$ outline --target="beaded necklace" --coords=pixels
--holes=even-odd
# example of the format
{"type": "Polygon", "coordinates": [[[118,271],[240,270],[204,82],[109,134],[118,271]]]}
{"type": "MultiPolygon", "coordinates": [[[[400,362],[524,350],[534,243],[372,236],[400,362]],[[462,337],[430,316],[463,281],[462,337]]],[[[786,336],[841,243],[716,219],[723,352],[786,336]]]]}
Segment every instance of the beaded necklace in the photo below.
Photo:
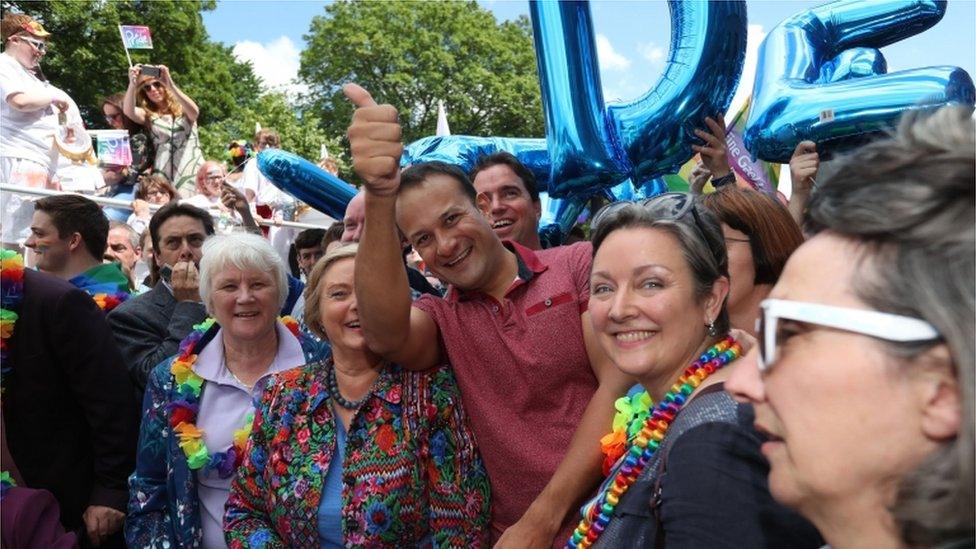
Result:
{"type": "Polygon", "coordinates": [[[10,342],[18,316],[16,312],[23,297],[24,279],[24,267],[22,255],[10,250],[0,250],[0,393],[2,393],[6,380],[13,369],[10,359],[10,342]]]}
{"type": "Polygon", "coordinates": [[[334,358],[332,362],[332,367],[327,369],[327,381],[329,393],[339,405],[348,410],[356,410],[368,399],[370,395],[369,389],[362,398],[356,401],[351,401],[342,396],[338,386],[335,367],[334,358]]]}
{"type": "MultiPolygon", "coordinates": [[[[203,439],[203,431],[196,426],[200,398],[205,380],[192,370],[198,358],[198,345],[205,335],[216,323],[215,319],[208,318],[201,323],[193,326],[193,331],[180,343],[178,355],[171,365],[171,373],[175,380],[177,399],[167,405],[170,426],[179,439],[179,445],[186,456],[188,467],[194,470],[204,468],[205,471],[216,471],[221,479],[229,478],[240,464],[244,455],[244,447],[253,425],[254,413],[250,412],[246,415],[243,426],[233,431],[233,444],[224,452],[210,453],[203,439]]],[[[297,321],[286,315],[280,319],[287,329],[300,340],[297,321]]]]}
{"type": "Polygon", "coordinates": [[[694,362],[687,369],[656,406],[628,451],[623,463],[612,480],[604,483],[605,489],[594,501],[583,509],[583,518],[567,543],[566,549],[589,548],[599,537],[609,523],[619,500],[643,471],[650,458],[655,454],[671,423],[683,407],[689,395],[710,375],[739,357],[742,350],[740,345],[729,335],[708,349],[694,362]]]}

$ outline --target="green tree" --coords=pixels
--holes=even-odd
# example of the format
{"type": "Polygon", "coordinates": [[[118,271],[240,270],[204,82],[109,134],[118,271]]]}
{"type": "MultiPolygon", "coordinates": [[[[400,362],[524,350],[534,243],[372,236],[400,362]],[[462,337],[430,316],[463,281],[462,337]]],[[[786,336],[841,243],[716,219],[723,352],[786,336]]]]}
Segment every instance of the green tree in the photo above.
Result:
{"type": "Polygon", "coordinates": [[[243,138],[250,140],[254,132],[256,122],[264,128],[276,130],[282,139],[281,148],[315,162],[319,159],[321,145],[326,145],[331,155],[337,162],[343,175],[352,174],[343,154],[340,136],[328,136],[321,127],[322,123],[314,114],[297,112],[282,93],[267,93],[256,100],[254,104],[240,110],[236,116],[211,124],[205,134],[201,133],[202,148],[206,151],[214,151],[213,158],[224,158],[224,148],[232,139],[243,138]]]}
{"type": "Polygon", "coordinates": [[[498,23],[492,14],[473,1],[385,2],[353,2],[341,0],[325,8],[326,15],[313,18],[306,40],[309,46],[302,52],[300,76],[311,90],[306,97],[308,109],[320,116],[327,135],[344,135],[353,109],[341,92],[341,85],[350,82],[358,83],[371,92],[378,101],[391,103],[399,109],[406,142],[434,134],[438,100],[443,100],[448,108],[451,130],[455,134],[536,137],[544,135],[541,99],[529,20],[523,17],[516,21],[498,23]]]}

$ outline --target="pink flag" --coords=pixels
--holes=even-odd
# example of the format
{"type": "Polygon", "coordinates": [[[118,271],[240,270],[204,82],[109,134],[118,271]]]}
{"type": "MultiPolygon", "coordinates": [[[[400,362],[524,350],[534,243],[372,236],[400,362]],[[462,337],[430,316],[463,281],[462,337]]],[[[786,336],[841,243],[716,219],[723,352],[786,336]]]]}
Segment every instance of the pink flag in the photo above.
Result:
{"type": "Polygon", "coordinates": [[[119,25],[125,49],[153,49],[151,34],[148,26],[119,25]]]}

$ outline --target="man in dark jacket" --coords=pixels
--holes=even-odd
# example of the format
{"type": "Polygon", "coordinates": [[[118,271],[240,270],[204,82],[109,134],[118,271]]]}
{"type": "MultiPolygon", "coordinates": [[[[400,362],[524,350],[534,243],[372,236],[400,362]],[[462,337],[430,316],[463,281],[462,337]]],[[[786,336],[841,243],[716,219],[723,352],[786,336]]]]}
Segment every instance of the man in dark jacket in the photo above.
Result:
{"type": "Polygon", "coordinates": [[[3,410],[10,453],[27,487],[51,491],[60,506],[62,525],[99,546],[121,544],[120,532],[128,496],[127,477],[133,470],[138,429],[137,408],[125,366],[103,314],[88,295],[65,280],[29,269],[24,271],[23,295],[16,308],[17,318],[10,341],[9,355],[5,363],[3,410]]]}
{"type": "Polygon", "coordinates": [[[162,273],[159,281],[153,289],[125,302],[110,313],[108,320],[140,398],[152,369],[165,359],[177,353],[179,342],[189,334],[193,326],[206,319],[206,310],[200,298],[197,267],[202,255],[201,247],[205,239],[214,234],[213,220],[207,212],[193,206],[174,201],[161,208],[153,215],[149,226],[154,252],[154,258],[162,273]]]}

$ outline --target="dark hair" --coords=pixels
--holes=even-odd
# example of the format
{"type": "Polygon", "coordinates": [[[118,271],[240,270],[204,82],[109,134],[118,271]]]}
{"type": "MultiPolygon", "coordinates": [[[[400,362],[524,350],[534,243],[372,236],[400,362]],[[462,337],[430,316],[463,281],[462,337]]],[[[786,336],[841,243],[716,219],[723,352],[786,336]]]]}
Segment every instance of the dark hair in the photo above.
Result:
{"type": "Polygon", "coordinates": [[[455,179],[461,192],[470,200],[472,204],[476,204],[477,193],[468,176],[457,166],[438,161],[432,161],[415,164],[409,167],[401,173],[398,193],[421,184],[432,175],[445,175],[455,179]]]}
{"type": "Polygon", "coordinates": [[[326,233],[326,229],[306,229],[297,234],[294,240],[294,245],[297,250],[320,247],[323,239],[326,233]]]}
{"type": "Polygon", "coordinates": [[[99,205],[93,201],[80,195],[68,194],[41,198],[35,202],[35,211],[42,211],[51,217],[52,223],[57,229],[59,238],[65,239],[76,232],[80,234],[87,250],[94,258],[101,260],[106,249],[109,229],[109,221],[99,205]]]}
{"type": "Polygon", "coordinates": [[[153,173],[146,175],[141,175],[138,179],[139,184],[135,196],[137,199],[147,200],[149,189],[156,187],[161,187],[169,196],[171,201],[177,197],[177,191],[167,179],[166,176],[160,173],[153,173]]]}
{"type": "Polygon", "coordinates": [[[733,185],[727,185],[713,193],[701,196],[700,203],[716,215],[720,222],[747,235],[752,253],[755,275],[754,284],[775,284],[779,277],[788,258],[803,242],[803,235],[787,209],[772,196],[750,189],[741,189],[733,185]]]}
{"type": "Polygon", "coordinates": [[[202,223],[206,234],[210,236],[215,234],[213,219],[209,213],[197,207],[174,200],[161,207],[150,219],[149,229],[155,255],[159,253],[159,232],[161,225],[172,217],[181,216],[190,217],[196,219],[202,223]]]}
{"type": "MultiPolygon", "coordinates": [[[[900,481],[898,497],[890,509],[907,545],[933,547],[974,535],[974,395],[976,304],[973,282],[976,272],[976,212],[976,134],[970,108],[944,106],[928,117],[909,110],[894,135],[865,146],[828,164],[810,200],[805,227],[812,235],[827,230],[859,243],[865,266],[852,283],[855,294],[877,310],[924,319],[937,329],[950,354],[962,406],[960,428],[955,438],[945,442],[917,468],[900,481]]],[[[907,344],[884,342],[885,349],[908,369],[916,358],[929,349],[933,343],[907,344]]]]}
{"type": "Polygon", "coordinates": [[[321,245],[323,249],[327,248],[332,243],[341,240],[344,232],[344,223],[341,221],[336,221],[327,229],[321,241],[321,245]]]}
{"type": "Polygon", "coordinates": [[[123,107],[124,93],[120,92],[106,97],[101,101],[101,106],[108,104],[118,109],[123,121],[124,128],[129,132],[130,136],[138,133],[142,131],[142,127],[137,123],[127,116],[125,115],[123,107]]]}
{"type": "Polygon", "coordinates": [[[474,181],[479,173],[484,170],[493,166],[500,165],[508,166],[522,182],[532,201],[537,203],[540,199],[537,184],[534,174],[511,153],[504,151],[494,153],[480,157],[477,163],[469,174],[470,180],[474,181]]]}
{"type": "MultiPolygon", "coordinates": [[[[728,256],[719,222],[710,211],[702,207],[696,195],[683,195],[693,202],[684,214],[677,218],[663,214],[654,207],[654,201],[664,197],[654,197],[641,203],[619,202],[606,206],[607,210],[594,216],[591,236],[594,256],[607,237],[616,230],[631,228],[641,228],[662,230],[672,235],[677,241],[694,276],[696,297],[700,299],[707,295],[720,277],[728,278],[728,256]]],[[[725,297],[718,316],[714,321],[715,330],[722,335],[729,333],[731,327],[725,297]]],[[[667,193],[680,198],[681,193],[667,193]]]]}

